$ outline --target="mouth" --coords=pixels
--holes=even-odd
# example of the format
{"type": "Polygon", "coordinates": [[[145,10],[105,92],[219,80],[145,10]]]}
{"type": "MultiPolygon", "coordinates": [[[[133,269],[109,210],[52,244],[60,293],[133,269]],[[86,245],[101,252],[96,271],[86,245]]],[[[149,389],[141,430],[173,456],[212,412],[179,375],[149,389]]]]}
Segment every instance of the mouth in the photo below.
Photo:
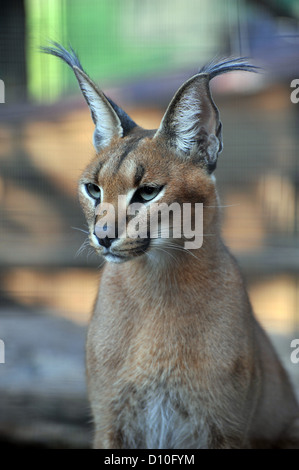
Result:
{"type": "Polygon", "coordinates": [[[150,245],[150,239],[146,239],[139,243],[137,247],[131,248],[123,248],[119,249],[116,247],[114,248],[113,246],[108,248],[104,247],[101,255],[109,262],[120,263],[125,262],[137,257],[144,255],[150,245]]]}

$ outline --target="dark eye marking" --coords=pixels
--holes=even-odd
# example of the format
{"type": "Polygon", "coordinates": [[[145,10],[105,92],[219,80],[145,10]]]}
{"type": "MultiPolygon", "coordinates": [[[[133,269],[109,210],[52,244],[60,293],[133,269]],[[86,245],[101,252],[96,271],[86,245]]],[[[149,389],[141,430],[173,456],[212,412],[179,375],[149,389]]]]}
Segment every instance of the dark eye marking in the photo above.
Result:
{"type": "Polygon", "coordinates": [[[141,140],[145,137],[143,136],[140,136],[136,137],[129,142],[127,142],[127,147],[119,157],[114,173],[115,174],[119,171],[122,164],[126,158],[139,144],[140,140],[141,140]]]}
{"type": "Polygon", "coordinates": [[[134,178],[134,186],[138,186],[138,185],[142,179],[144,175],[145,171],[145,169],[143,165],[141,164],[139,164],[136,169],[136,172],[134,178]]]}
{"type": "Polygon", "coordinates": [[[119,171],[121,166],[129,154],[137,148],[142,140],[146,138],[151,137],[155,134],[156,130],[150,130],[140,129],[139,132],[135,132],[130,138],[128,135],[127,139],[128,139],[122,149],[122,153],[117,157],[116,163],[114,171],[114,175],[119,171]]]}

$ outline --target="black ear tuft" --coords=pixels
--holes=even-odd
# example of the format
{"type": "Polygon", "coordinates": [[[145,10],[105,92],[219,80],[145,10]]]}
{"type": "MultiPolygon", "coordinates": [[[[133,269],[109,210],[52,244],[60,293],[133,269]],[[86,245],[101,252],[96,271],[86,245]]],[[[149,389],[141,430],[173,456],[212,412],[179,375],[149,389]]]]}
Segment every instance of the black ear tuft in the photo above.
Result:
{"type": "Polygon", "coordinates": [[[83,68],[77,55],[73,48],[69,44],[69,51],[60,44],[54,41],[49,41],[50,46],[41,46],[40,49],[41,52],[55,56],[61,59],[65,62],[72,68],[75,66],[79,68],[80,70],[84,72],[83,68]]]}
{"type": "Polygon", "coordinates": [[[222,74],[234,71],[245,71],[258,73],[261,68],[257,66],[253,65],[248,62],[248,58],[244,57],[245,58],[225,58],[212,61],[201,68],[198,73],[200,74],[204,74],[208,75],[209,79],[210,80],[219,75],[222,74]]]}
{"type": "MultiPolygon", "coordinates": [[[[122,129],[122,137],[128,135],[133,128],[136,127],[136,123],[116,104],[101,91],[95,85],[85,72],[77,55],[73,48],[69,44],[69,50],[68,50],[60,44],[54,41],[50,41],[50,46],[43,46],[40,48],[41,52],[56,56],[68,64],[73,70],[79,83],[82,92],[87,102],[91,112],[93,120],[96,126],[98,125],[100,120],[104,120],[110,113],[110,117],[114,114],[116,115],[122,129]],[[104,107],[101,107],[101,112],[102,116],[97,114],[99,107],[95,105],[99,97],[104,104],[104,107]]],[[[99,129],[96,129],[95,138],[99,144],[102,138],[99,132],[99,129]]],[[[102,130],[106,127],[103,124],[102,130]]],[[[108,125],[111,132],[111,125],[108,125]]],[[[115,118],[111,120],[115,122],[115,118]]]]}
{"type": "Polygon", "coordinates": [[[198,74],[186,81],[177,92],[169,105],[156,134],[154,138],[162,138],[183,158],[191,157],[193,162],[200,161],[206,166],[208,172],[211,173],[216,169],[217,158],[223,147],[222,140],[222,127],[219,116],[219,112],[212,98],[209,83],[211,79],[218,75],[237,70],[257,72],[259,68],[248,63],[246,59],[242,58],[224,59],[218,61],[214,61],[201,68],[198,74]]]}

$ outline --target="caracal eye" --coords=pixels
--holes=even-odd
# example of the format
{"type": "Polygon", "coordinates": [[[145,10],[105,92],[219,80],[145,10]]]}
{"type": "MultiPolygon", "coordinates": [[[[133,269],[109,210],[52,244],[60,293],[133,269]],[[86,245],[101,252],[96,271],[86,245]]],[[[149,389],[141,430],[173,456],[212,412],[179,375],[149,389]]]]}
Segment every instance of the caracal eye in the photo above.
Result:
{"type": "Polygon", "coordinates": [[[100,188],[96,185],[92,183],[89,183],[85,185],[87,193],[94,199],[99,201],[101,194],[100,188]]]}
{"type": "Polygon", "coordinates": [[[147,185],[143,186],[136,191],[135,196],[136,197],[146,202],[151,200],[155,198],[159,193],[161,191],[162,187],[152,186],[147,185]]]}

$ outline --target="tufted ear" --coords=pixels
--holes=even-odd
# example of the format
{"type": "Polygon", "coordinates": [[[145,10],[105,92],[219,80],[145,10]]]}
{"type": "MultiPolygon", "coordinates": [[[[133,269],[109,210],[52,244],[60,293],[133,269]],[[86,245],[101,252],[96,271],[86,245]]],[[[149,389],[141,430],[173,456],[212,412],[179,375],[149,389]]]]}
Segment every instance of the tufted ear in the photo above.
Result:
{"type": "Polygon", "coordinates": [[[212,99],[208,84],[208,80],[206,76],[196,75],[183,84],[170,103],[159,128],[156,134],[156,138],[161,136],[168,141],[168,143],[176,149],[177,153],[183,156],[190,156],[200,161],[204,161],[209,168],[215,166],[218,154],[222,147],[221,130],[221,125],[218,111],[212,99]]]}
{"type": "Polygon", "coordinates": [[[176,93],[169,105],[158,129],[155,135],[156,139],[162,138],[183,158],[191,157],[193,161],[201,162],[207,169],[210,174],[215,169],[218,155],[222,149],[222,126],[219,117],[219,113],[211,95],[209,83],[214,76],[231,71],[236,70],[256,71],[257,67],[249,64],[243,59],[229,59],[216,63],[211,63],[201,69],[199,73],[186,81],[176,93]]]}
{"type": "Polygon", "coordinates": [[[95,125],[95,129],[93,137],[93,142],[97,152],[109,144],[114,137],[123,137],[129,133],[136,125],[129,116],[100,90],[84,71],[76,54],[70,46],[70,52],[56,42],[52,42],[52,47],[42,47],[41,50],[46,53],[59,57],[63,60],[73,69],[83,95],[89,107],[93,121],[95,125]]]}

